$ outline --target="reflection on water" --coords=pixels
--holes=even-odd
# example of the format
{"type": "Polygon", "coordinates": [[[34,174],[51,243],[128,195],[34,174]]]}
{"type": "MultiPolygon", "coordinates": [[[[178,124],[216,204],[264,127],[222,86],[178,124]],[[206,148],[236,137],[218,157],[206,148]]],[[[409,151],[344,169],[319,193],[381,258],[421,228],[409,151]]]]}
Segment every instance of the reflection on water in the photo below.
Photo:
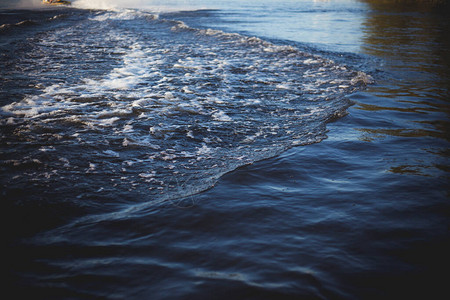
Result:
{"type": "MultiPolygon", "coordinates": [[[[420,175],[427,176],[427,175],[422,173],[419,168],[418,168],[411,166],[403,165],[399,165],[401,166],[392,167],[389,171],[393,173],[401,174],[420,175]]],[[[426,169],[426,166],[422,166],[425,167],[426,169]]]]}
{"type": "Polygon", "coordinates": [[[388,64],[400,71],[409,72],[414,79],[433,76],[443,87],[448,86],[444,84],[449,82],[450,72],[450,37],[448,30],[450,23],[448,16],[448,7],[444,10],[438,6],[420,4],[413,5],[410,1],[388,4],[384,1],[365,0],[371,8],[364,25],[363,52],[384,58],[388,64]]]}
{"type": "Polygon", "coordinates": [[[449,152],[441,150],[448,148],[450,125],[448,118],[450,111],[449,98],[450,76],[450,36],[448,30],[450,28],[449,7],[444,1],[390,1],[362,0],[368,7],[366,19],[363,24],[362,52],[379,59],[380,64],[377,76],[377,83],[369,87],[363,101],[354,107],[364,115],[373,119],[374,123],[356,129],[362,133],[361,140],[380,143],[384,143],[389,139],[394,145],[402,145],[405,149],[405,160],[410,161],[408,165],[403,164],[393,165],[390,171],[396,173],[422,175],[429,173],[428,168],[432,167],[443,170],[438,166],[446,164],[435,160],[446,160],[449,152]],[[425,158],[424,153],[433,153],[425,158]]]}
{"type": "Polygon", "coordinates": [[[391,107],[383,106],[373,105],[362,103],[360,103],[358,109],[360,109],[370,111],[375,111],[390,110],[404,112],[425,113],[421,111],[431,111],[436,110],[432,108],[420,107],[391,107]]]}
{"type": "Polygon", "coordinates": [[[441,132],[437,131],[430,130],[414,129],[410,129],[404,128],[406,129],[358,129],[361,131],[369,134],[373,138],[377,136],[381,138],[387,135],[398,137],[406,137],[410,138],[419,137],[419,138],[424,137],[432,137],[446,139],[448,140],[448,136],[443,135],[441,132]]]}

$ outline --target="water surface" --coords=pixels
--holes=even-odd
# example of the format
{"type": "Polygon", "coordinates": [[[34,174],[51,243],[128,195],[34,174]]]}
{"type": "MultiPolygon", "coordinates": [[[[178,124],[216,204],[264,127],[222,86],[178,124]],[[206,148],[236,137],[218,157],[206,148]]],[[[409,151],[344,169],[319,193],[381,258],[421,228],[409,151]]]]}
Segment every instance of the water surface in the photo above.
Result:
{"type": "Polygon", "coordinates": [[[61,9],[1,11],[1,169],[2,204],[7,215],[8,285],[20,297],[68,299],[231,299],[394,299],[411,297],[442,298],[447,294],[443,274],[449,247],[448,162],[448,103],[449,61],[448,12],[424,5],[385,6],[373,1],[304,1],[253,1],[213,4],[201,3],[203,9],[159,11],[144,9],[95,10],[61,9]]]}

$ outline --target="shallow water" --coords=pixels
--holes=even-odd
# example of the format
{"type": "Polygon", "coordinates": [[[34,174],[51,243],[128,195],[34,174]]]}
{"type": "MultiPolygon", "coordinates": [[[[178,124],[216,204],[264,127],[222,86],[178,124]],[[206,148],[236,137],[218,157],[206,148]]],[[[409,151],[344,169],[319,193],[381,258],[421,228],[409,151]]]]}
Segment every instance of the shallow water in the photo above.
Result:
{"type": "Polygon", "coordinates": [[[19,297],[31,295],[35,298],[180,299],[394,299],[415,296],[445,298],[445,261],[449,248],[448,161],[448,84],[450,76],[447,11],[422,6],[388,7],[373,2],[249,1],[238,4],[215,4],[202,10],[158,12],[141,9],[106,11],[66,9],[35,11],[2,10],[1,53],[1,178],[3,211],[7,211],[8,283],[19,297]]]}

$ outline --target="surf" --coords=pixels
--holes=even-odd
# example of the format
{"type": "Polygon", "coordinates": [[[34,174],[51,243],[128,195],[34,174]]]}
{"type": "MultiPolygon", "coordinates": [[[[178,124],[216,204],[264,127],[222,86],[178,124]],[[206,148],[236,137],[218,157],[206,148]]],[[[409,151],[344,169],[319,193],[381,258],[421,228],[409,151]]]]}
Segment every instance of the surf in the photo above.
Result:
{"type": "Polygon", "coordinates": [[[224,174],[244,165],[280,154],[291,147],[319,142],[326,137],[326,123],[346,114],[346,109],[351,103],[345,96],[366,85],[368,77],[363,73],[314,54],[302,51],[292,45],[278,44],[260,38],[208,28],[197,29],[180,20],[165,18],[163,14],[134,9],[93,11],[85,15],[86,20],[48,33],[36,46],[43,52],[62,46],[73,51],[49,52],[48,58],[55,61],[36,70],[41,91],[1,107],[2,126],[15,126],[20,135],[10,137],[9,144],[21,144],[23,137],[35,144],[40,168],[29,175],[58,185],[58,173],[78,185],[86,180],[80,174],[89,174],[91,182],[96,182],[88,193],[94,195],[115,187],[145,195],[146,202],[185,197],[208,189],[224,174]],[[54,82],[52,73],[46,73],[46,68],[60,63],[62,80],[54,82]],[[52,147],[53,159],[46,158],[46,150],[52,147]],[[93,63],[99,61],[95,71],[93,63]]]}

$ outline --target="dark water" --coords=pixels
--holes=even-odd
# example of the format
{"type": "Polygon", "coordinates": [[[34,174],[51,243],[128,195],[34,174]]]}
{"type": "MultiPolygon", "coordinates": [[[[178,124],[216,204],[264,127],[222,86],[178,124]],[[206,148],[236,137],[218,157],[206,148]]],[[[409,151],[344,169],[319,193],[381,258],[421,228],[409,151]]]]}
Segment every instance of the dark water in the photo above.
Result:
{"type": "Polygon", "coordinates": [[[2,10],[0,27],[1,193],[4,216],[7,284],[19,299],[400,299],[412,297],[447,299],[445,272],[449,266],[448,130],[450,62],[449,25],[447,9],[420,5],[383,6],[377,2],[245,1],[241,6],[230,4],[212,9],[154,14],[147,10],[92,11],[74,9],[2,10]]]}

